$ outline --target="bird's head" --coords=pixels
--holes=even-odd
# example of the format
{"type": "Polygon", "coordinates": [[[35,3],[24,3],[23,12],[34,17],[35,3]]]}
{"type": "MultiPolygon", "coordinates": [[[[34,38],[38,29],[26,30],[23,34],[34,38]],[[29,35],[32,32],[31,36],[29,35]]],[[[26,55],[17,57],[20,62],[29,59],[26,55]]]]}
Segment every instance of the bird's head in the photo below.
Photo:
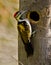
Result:
{"type": "Polygon", "coordinates": [[[24,11],[17,11],[14,15],[14,16],[17,21],[22,20],[22,16],[28,11],[26,10],[24,11]]]}

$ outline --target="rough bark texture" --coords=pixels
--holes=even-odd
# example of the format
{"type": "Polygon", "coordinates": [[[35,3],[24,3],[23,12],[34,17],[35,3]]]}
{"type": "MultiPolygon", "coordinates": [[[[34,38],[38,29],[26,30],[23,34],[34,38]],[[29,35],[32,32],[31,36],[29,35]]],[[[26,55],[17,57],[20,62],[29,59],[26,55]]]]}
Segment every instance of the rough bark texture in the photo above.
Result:
{"type": "MultiPolygon", "coordinates": [[[[48,57],[51,56],[50,52],[51,53],[51,51],[48,51],[49,46],[51,45],[51,41],[50,40],[51,40],[51,38],[48,38],[48,37],[51,37],[51,34],[49,35],[49,29],[51,30],[49,26],[50,25],[50,20],[51,18],[50,18],[50,12],[51,12],[51,10],[50,10],[50,4],[51,4],[51,2],[49,0],[45,0],[43,1],[43,0],[32,0],[30,1],[30,0],[20,0],[20,7],[19,8],[20,8],[20,10],[25,10],[28,9],[29,7],[30,11],[37,11],[40,14],[40,19],[37,25],[34,24],[31,24],[32,25],[32,28],[34,30],[34,29],[37,30],[35,37],[33,36],[31,40],[33,45],[34,45],[34,55],[28,58],[26,57],[26,53],[24,48],[24,46],[19,35],[19,41],[18,42],[19,44],[18,44],[19,55],[18,55],[19,56],[19,61],[21,61],[24,65],[51,65],[51,60],[50,60],[51,58],[48,57]],[[32,4],[33,4],[33,5],[32,4]]],[[[51,33],[51,32],[50,33],[51,33]]]]}

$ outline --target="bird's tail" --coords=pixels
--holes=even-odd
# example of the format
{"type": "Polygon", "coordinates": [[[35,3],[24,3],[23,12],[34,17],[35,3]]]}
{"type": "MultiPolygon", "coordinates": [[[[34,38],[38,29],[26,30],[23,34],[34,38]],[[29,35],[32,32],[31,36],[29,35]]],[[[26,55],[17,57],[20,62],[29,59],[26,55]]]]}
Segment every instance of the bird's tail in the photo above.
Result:
{"type": "Polygon", "coordinates": [[[32,44],[31,43],[30,41],[29,43],[25,44],[25,50],[27,54],[27,57],[29,57],[33,55],[34,49],[32,44]]]}

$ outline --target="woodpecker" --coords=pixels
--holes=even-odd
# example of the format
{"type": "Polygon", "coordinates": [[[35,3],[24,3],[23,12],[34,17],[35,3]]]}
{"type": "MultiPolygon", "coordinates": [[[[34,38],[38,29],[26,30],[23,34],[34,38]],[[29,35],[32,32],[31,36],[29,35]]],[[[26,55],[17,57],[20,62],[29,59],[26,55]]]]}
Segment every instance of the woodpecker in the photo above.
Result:
{"type": "MultiPolygon", "coordinates": [[[[34,50],[33,46],[31,42],[32,30],[31,25],[28,19],[26,18],[22,18],[22,16],[28,11],[26,10],[24,11],[19,11],[14,14],[15,19],[18,21],[17,28],[18,26],[18,30],[19,32],[24,45],[26,53],[27,53],[27,57],[31,56],[32,55],[33,55],[34,50]]],[[[33,33],[34,35],[34,32],[33,33]]]]}

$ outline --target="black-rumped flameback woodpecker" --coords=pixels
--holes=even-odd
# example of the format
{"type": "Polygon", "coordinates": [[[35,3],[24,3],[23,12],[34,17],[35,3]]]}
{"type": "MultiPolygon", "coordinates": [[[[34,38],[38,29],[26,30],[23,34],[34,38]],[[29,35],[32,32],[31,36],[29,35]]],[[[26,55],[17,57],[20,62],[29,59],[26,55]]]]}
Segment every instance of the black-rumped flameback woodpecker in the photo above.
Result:
{"type": "Polygon", "coordinates": [[[33,56],[34,49],[32,44],[31,43],[31,39],[30,39],[32,34],[32,30],[31,25],[28,19],[26,19],[22,18],[23,14],[26,14],[24,13],[28,11],[19,11],[15,13],[14,16],[15,18],[18,22],[17,27],[18,25],[18,30],[20,34],[22,40],[25,47],[25,50],[27,54],[27,57],[31,56],[32,54],[33,56]]]}

